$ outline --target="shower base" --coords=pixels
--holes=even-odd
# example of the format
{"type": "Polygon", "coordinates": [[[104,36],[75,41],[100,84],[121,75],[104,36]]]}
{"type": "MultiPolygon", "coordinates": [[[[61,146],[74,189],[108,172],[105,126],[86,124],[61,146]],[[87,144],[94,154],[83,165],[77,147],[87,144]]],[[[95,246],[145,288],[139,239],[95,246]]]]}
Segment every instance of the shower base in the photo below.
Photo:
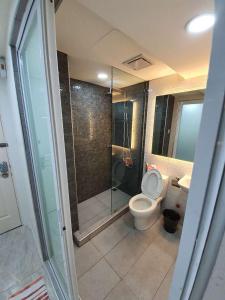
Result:
{"type": "Polygon", "coordinates": [[[88,229],[86,232],[80,233],[80,231],[76,231],[74,234],[74,240],[76,244],[76,245],[80,247],[86,243],[95,236],[110,225],[119,218],[123,215],[129,211],[129,206],[127,205],[125,206],[116,212],[106,217],[88,229]]]}
{"type": "MultiPolygon", "coordinates": [[[[108,208],[108,213],[105,215],[100,213],[101,218],[93,219],[97,221],[92,224],[92,226],[90,221],[85,223],[80,222],[80,229],[74,233],[74,237],[75,243],[79,246],[81,246],[87,242],[104,229],[111,224],[121,216],[129,210],[128,205],[129,199],[132,197],[128,195],[119,190],[114,190],[112,193],[113,196],[116,195],[120,197],[113,197],[112,204],[110,208],[108,208]],[[120,203],[118,207],[115,203],[120,203]],[[118,201],[119,198],[119,202],[118,201]]],[[[87,200],[79,204],[78,205],[78,217],[80,214],[80,218],[85,216],[85,208],[86,212],[90,212],[92,209],[91,205],[98,206],[98,201],[97,196],[87,200]]],[[[102,194],[109,194],[109,189],[102,194]]],[[[111,188],[110,192],[111,193],[111,188]]]]}

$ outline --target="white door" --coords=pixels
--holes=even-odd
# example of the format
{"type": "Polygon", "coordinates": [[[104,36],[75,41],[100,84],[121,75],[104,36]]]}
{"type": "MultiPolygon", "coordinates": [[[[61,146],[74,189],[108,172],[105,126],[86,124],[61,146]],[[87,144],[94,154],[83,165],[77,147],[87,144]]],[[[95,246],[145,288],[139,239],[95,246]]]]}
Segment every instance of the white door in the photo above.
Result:
{"type": "Polygon", "coordinates": [[[10,170],[8,156],[7,152],[7,148],[5,145],[6,142],[4,138],[3,130],[2,125],[0,119],[0,234],[10,230],[21,225],[21,223],[14,188],[11,171],[10,170]]]}
{"type": "Polygon", "coordinates": [[[59,88],[55,40],[47,42],[48,37],[55,37],[55,34],[50,34],[54,29],[55,24],[54,19],[54,5],[53,1],[37,0],[32,2],[33,4],[24,25],[21,29],[22,34],[17,46],[17,51],[18,67],[20,76],[22,96],[20,100],[23,111],[21,115],[23,121],[24,137],[26,141],[26,145],[29,145],[29,151],[26,151],[30,180],[32,184],[33,200],[37,208],[36,209],[39,233],[45,263],[56,289],[59,299],[68,299],[73,300],[77,299],[77,289],[75,286],[75,280],[74,252],[71,225],[71,218],[69,208],[69,197],[66,170],[66,165],[65,152],[59,157],[60,152],[65,149],[64,144],[63,136],[58,137],[57,135],[63,132],[61,105],[59,88]],[[57,81],[53,80],[57,77],[57,81]],[[63,162],[63,168],[61,168],[63,162]]]}

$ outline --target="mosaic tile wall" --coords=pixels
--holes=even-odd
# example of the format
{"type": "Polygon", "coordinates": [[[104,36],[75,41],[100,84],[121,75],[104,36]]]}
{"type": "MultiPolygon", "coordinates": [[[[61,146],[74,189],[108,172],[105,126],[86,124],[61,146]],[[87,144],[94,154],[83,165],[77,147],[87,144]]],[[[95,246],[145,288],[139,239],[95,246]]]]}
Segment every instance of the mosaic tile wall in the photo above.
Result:
{"type": "Polygon", "coordinates": [[[70,203],[71,216],[72,226],[73,232],[77,230],[79,226],[78,223],[78,214],[76,194],[75,166],[73,144],[73,138],[72,123],[71,114],[70,91],[70,84],[68,68],[68,59],[67,55],[61,52],[57,51],[58,63],[59,74],[60,90],[62,110],[63,120],[64,134],[65,144],[66,158],[68,178],[69,191],[70,203]]]}
{"type": "Polygon", "coordinates": [[[106,190],[111,187],[111,132],[112,104],[112,99],[108,88],[86,82],[73,79],[70,79],[71,85],[71,99],[74,134],[75,156],[76,165],[77,179],[78,202],[81,202],[94,196],[106,190]]]}

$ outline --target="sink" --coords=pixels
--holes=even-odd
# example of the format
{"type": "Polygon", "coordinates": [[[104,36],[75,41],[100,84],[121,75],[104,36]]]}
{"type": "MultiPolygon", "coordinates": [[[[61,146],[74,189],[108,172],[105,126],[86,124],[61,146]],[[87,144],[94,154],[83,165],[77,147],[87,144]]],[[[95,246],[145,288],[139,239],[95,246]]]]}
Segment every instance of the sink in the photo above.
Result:
{"type": "Polygon", "coordinates": [[[180,187],[183,191],[188,192],[190,187],[191,180],[191,176],[187,175],[185,175],[185,176],[181,178],[178,182],[178,183],[180,187]]]}

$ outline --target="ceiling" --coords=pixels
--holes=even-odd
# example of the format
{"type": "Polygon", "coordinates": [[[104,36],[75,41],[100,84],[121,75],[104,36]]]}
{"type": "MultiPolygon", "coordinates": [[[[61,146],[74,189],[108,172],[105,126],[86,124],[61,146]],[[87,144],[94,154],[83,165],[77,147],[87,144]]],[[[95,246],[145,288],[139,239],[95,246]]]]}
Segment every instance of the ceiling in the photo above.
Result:
{"type": "MultiPolygon", "coordinates": [[[[196,35],[188,34],[183,27],[191,18],[202,13],[213,11],[213,0],[135,0],[63,0],[56,14],[57,46],[59,50],[68,54],[71,76],[75,78],[103,85],[108,85],[110,81],[100,82],[97,78],[97,73],[104,71],[110,75],[110,66],[114,66],[135,76],[137,81],[150,80],[174,74],[176,73],[185,78],[190,78],[207,74],[208,70],[211,41],[211,31],[196,35]],[[153,65],[138,71],[130,70],[123,62],[142,53],[153,65]]],[[[131,82],[135,82],[135,77],[131,76],[131,82]]],[[[118,87],[122,87],[124,83],[118,83],[118,87]]]]}
{"type": "Polygon", "coordinates": [[[197,100],[202,100],[204,99],[205,91],[206,90],[195,90],[193,91],[184,92],[173,94],[173,96],[174,96],[176,100],[181,101],[188,101],[192,100],[190,101],[197,100]]]}

